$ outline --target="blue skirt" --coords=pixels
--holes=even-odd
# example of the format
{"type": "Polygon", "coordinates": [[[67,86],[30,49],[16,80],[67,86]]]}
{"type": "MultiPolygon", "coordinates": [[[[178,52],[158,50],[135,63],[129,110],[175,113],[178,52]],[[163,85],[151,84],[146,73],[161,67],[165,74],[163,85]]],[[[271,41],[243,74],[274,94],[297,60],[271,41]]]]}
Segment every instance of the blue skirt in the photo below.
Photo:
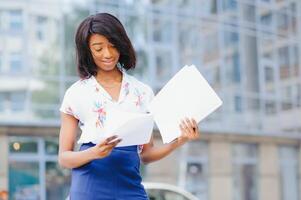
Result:
{"type": "MultiPolygon", "coordinates": [[[[127,147],[117,147],[113,149],[110,155],[102,159],[96,159],[80,167],[72,169],[72,173],[70,195],[70,200],[145,200],[149,200],[141,182],[141,178],[139,169],[140,167],[140,159],[137,150],[137,146],[129,146],[127,147]]],[[[94,146],[93,142],[92,143],[82,144],[80,151],[94,146]]]]}

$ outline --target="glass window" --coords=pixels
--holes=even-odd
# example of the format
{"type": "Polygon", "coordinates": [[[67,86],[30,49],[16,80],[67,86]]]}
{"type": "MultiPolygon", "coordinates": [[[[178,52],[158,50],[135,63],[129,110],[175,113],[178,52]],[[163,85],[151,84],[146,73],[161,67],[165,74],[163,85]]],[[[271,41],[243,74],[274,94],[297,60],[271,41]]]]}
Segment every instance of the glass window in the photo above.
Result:
{"type": "Polygon", "coordinates": [[[266,13],[260,17],[260,21],[263,26],[264,27],[266,28],[272,25],[272,14],[273,13],[270,12],[266,13]]]}
{"type": "Polygon", "coordinates": [[[57,162],[46,162],[46,199],[64,199],[68,196],[70,185],[71,179],[70,174],[70,170],[66,169],[62,169],[58,164],[57,162]]]}
{"type": "Polygon", "coordinates": [[[14,111],[21,111],[25,110],[25,101],[26,93],[24,92],[12,92],[11,95],[11,110],[14,111]]]}
{"type": "Polygon", "coordinates": [[[280,9],[278,13],[277,14],[277,24],[278,32],[281,34],[285,34],[287,31],[289,27],[288,15],[286,13],[286,8],[284,9],[280,9]]]}
{"type": "Polygon", "coordinates": [[[291,147],[287,146],[282,146],[279,151],[280,157],[280,171],[281,189],[282,199],[297,200],[299,199],[299,190],[298,165],[298,148],[291,147]]]}
{"type": "Polygon", "coordinates": [[[296,99],[297,103],[297,107],[301,107],[301,84],[297,84],[296,88],[297,86],[296,90],[297,88],[297,92],[296,96],[297,98],[296,99]]]}
{"type": "Polygon", "coordinates": [[[225,31],[224,36],[224,42],[226,47],[235,45],[238,41],[239,40],[239,36],[237,32],[235,32],[225,31]]]}
{"type": "Polygon", "coordinates": [[[278,51],[280,70],[280,77],[281,79],[285,79],[289,77],[290,76],[289,67],[289,50],[288,46],[287,46],[280,48],[278,51]]]}
{"type": "Polygon", "coordinates": [[[38,145],[37,141],[32,139],[33,138],[25,137],[11,137],[10,140],[9,144],[9,148],[11,153],[37,153],[38,151],[38,145]]]}
{"type": "Polygon", "coordinates": [[[234,99],[234,104],[236,113],[237,112],[242,112],[242,100],[241,96],[235,96],[234,99]]]}
{"type": "Polygon", "coordinates": [[[40,188],[39,183],[40,185],[39,172],[39,166],[38,162],[34,162],[10,161],[9,164],[9,195],[10,199],[18,199],[39,200],[40,198],[39,192],[40,188]]]}
{"type": "Polygon", "coordinates": [[[265,112],[267,115],[271,115],[276,113],[276,111],[277,113],[276,102],[271,100],[267,100],[265,103],[265,112]]]}
{"type": "Polygon", "coordinates": [[[20,53],[11,53],[10,56],[10,72],[15,73],[19,73],[23,71],[23,67],[22,54],[20,53]]]}
{"type": "Polygon", "coordinates": [[[222,0],[222,7],[224,11],[230,10],[234,10],[237,9],[237,0],[222,0]]]}
{"type": "Polygon", "coordinates": [[[197,196],[201,200],[209,199],[208,198],[208,178],[209,174],[208,167],[208,148],[206,144],[206,143],[201,142],[197,141],[189,144],[187,153],[186,172],[185,188],[193,194],[197,196]]]}
{"type": "Polygon", "coordinates": [[[21,137],[17,136],[9,137],[9,191],[10,199],[27,200],[41,200],[45,195],[46,199],[65,199],[67,198],[70,187],[71,178],[69,169],[63,169],[59,166],[57,161],[58,145],[58,137],[52,137],[43,138],[39,137],[23,136],[21,137]],[[45,189],[41,187],[45,185],[45,189]],[[24,153],[21,155],[18,153],[24,153]]]}
{"type": "Polygon", "coordinates": [[[292,95],[292,86],[288,86],[280,88],[281,97],[282,101],[281,101],[282,103],[281,104],[282,110],[287,110],[292,109],[293,104],[292,95]]]}
{"type": "Polygon", "coordinates": [[[3,54],[0,50],[0,75],[3,70],[3,54]]]}
{"type": "Polygon", "coordinates": [[[225,64],[226,69],[227,67],[227,74],[226,74],[229,81],[230,82],[235,83],[239,83],[241,79],[240,64],[239,55],[240,54],[236,53],[230,56],[226,57],[225,64]]]}
{"type": "Polygon", "coordinates": [[[59,148],[58,142],[58,138],[54,137],[50,138],[46,138],[45,141],[45,150],[46,154],[55,155],[59,154],[58,153],[58,146],[59,148]]]}
{"type": "Polygon", "coordinates": [[[245,21],[254,23],[255,21],[255,16],[256,8],[255,6],[250,4],[251,5],[246,4],[244,5],[243,6],[243,10],[242,10],[244,18],[243,16],[243,20],[245,20],[245,21]]]}
{"type": "Polygon", "coordinates": [[[267,83],[272,82],[273,82],[274,78],[273,69],[272,67],[267,66],[264,68],[264,72],[265,80],[267,83]]]}
{"type": "Polygon", "coordinates": [[[169,51],[159,50],[158,49],[156,56],[156,75],[157,79],[163,81],[167,80],[170,76],[171,72],[171,54],[169,51]]]}
{"type": "Polygon", "coordinates": [[[10,30],[15,32],[22,31],[23,27],[22,12],[21,10],[11,10],[13,11],[9,11],[9,17],[10,21],[9,22],[9,26],[10,30]]]}
{"type": "Polygon", "coordinates": [[[47,32],[47,28],[46,30],[47,26],[46,27],[47,23],[47,18],[42,16],[38,16],[36,19],[36,28],[37,26],[36,33],[36,38],[41,41],[45,40],[45,39],[47,32]]]}
{"type": "Polygon", "coordinates": [[[6,107],[5,105],[6,103],[6,97],[7,99],[6,95],[7,97],[6,93],[1,92],[0,95],[0,112],[4,111],[6,107]]]}
{"type": "Polygon", "coordinates": [[[205,62],[208,62],[218,58],[219,54],[218,34],[216,33],[213,34],[205,36],[203,42],[204,40],[204,58],[203,58],[205,62]]]}
{"type": "Polygon", "coordinates": [[[247,199],[252,200],[257,200],[258,198],[257,180],[258,176],[257,163],[257,146],[252,144],[233,144],[233,169],[234,199],[237,200],[243,200],[247,199]]]}
{"type": "Polygon", "coordinates": [[[153,41],[157,42],[166,43],[170,43],[172,40],[172,24],[171,20],[165,19],[161,17],[160,19],[159,17],[154,19],[153,20],[153,41]]]}

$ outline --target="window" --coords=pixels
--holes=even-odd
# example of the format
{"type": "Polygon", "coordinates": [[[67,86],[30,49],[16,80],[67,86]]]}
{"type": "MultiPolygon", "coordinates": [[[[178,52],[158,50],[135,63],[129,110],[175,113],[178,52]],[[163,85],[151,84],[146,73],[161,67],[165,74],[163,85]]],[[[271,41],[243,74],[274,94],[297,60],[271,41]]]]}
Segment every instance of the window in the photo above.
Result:
{"type": "Polygon", "coordinates": [[[5,107],[6,101],[7,96],[6,93],[1,92],[0,95],[0,112],[3,112],[4,111],[6,106],[5,107]]]}
{"type": "Polygon", "coordinates": [[[268,66],[265,66],[264,70],[264,74],[265,80],[267,83],[273,82],[274,78],[273,72],[273,68],[268,66]]]}
{"type": "Polygon", "coordinates": [[[155,62],[156,60],[156,72],[157,80],[163,81],[167,80],[170,76],[172,68],[171,61],[171,53],[167,51],[162,50],[158,50],[157,52],[155,62]]]}
{"type": "Polygon", "coordinates": [[[23,111],[25,108],[25,101],[26,93],[24,92],[12,92],[11,95],[11,110],[14,111],[23,111]]]}
{"type": "Polygon", "coordinates": [[[301,84],[297,84],[296,88],[297,92],[296,96],[297,106],[297,107],[301,107],[301,84]]]}
{"type": "Polygon", "coordinates": [[[184,175],[185,188],[193,194],[197,196],[200,200],[207,200],[208,198],[208,178],[209,174],[208,169],[208,148],[206,143],[198,141],[194,141],[196,142],[191,142],[186,148],[186,157],[185,155],[186,161],[184,175]]]}
{"type": "Polygon", "coordinates": [[[13,11],[9,11],[9,29],[12,31],[17,32],[22,31],[23,27],[22,12],[21,10],[11,10],[13,11]]]}
{"type": "Polygon", "coordinates": [[[287,110],[292,109],[293,104],[292,95],[292,86],[288,86],[280,88],[281,95],[282,101],[282,105],[281,103],[282,110],[287,110]]]}
{"type": "Polygon", "coordinates": [[[0,75],[3,70],[3,54],[0,50],[0,75]]]}
{"type": "Polygon", "coordinates": [[[285,7],[284,9],[280,9],[278,13],[276,14],[277,16],[277,24],[278,32],[281,34],[286,34],[289,27],[289,19],[287,14],[286,13],[287,9],[285,7]]]}
{"type": "Polygon", "coordinates": [[[36,27],[37,27],[36,31],[36,35],[37,39],[41,41],[45,40],[47,32],[46,26],[47,24],[47,18],[42,16],[38,16],[36,19],[36,27]]]}
{"type": "Polygon", "coordinates": [[[39,199],[65,199],[68,193],[70,184],[70,170],[60,168],[57,163],[58,143],[58,137],[45,137],[47,138],[26,136],[18,137],[20,136],[9,137],[9,199],[30,199],[34,200],[39,199]]]}
{"type": "Polygon", "coordinates": [[[237,44],[238,40],[239,40],[239,36],[237,32],[233,32],[225,31],[224,36],[224,42],[226,47],[231,46],[235,44],[237,44]]]}
{"type": "Polygon", "coordinates": [[[234,191],[234,200],[246,200],[244,199],[253,200],[257,200],[258,198],[257,180],[258,176],[257,161],[257,146],[253,144],[233,144],[233,174],[234,187],[233,185],[234,191]]]}
{"type": "Polygon", "coordinates": [[[224,11],[231,10],[235,10],[237,7],[237,0],[222,0],[222,7],[224,11]]]}
{"type": "Polygon", "coordinates": [[[11,53],[10,56],[10,72],[15,73],[19,73],[23,71],[23,67],[22,54],[20,53],[11,53]]]}
{"type": "Polygon", "coordinates": [[[168,43],[171,42],[172,38],[171,36],[173,35],[172,32],[172,22],[169,20],[165,19],[161,17],[162,18],[155,18],[153,21],[153,41],[158,42],[164,43],[168,43]]]}
{"type": "Polygon", "coordinates": [[[229,81],[230,82],[235,83],[239,83],[241,79],[240,64],[239,55],[240,54],[236,53],[234,55],[226,57],[225,63],[226,71],[227,74],[226,74],[229,81]]]}
{"type": "Polygon", "coordinates": [[[279,60],[280,70],[280,77],[281,79],[285,79],[289,77],[290,74],[289,69],[289,51],[288,46],[287,46],[280,48],[278,51],[279,60]]]}
{"type": "Polygon", "coordinates": [[[242,100],[241,96],[235,96],[234,101],[235,107],[235,111],[240,113],[241,111],[242,113],[242,100]]]}
{"type": "Polygon", "coordinates": [[[298,168],[298,157],[299,159],[298,153],[298,149],[293,147],[286,146],[282,146],[279,150],[280,158],[280,171],[281,189],[282,199],[297,200],[299,199],[299,194],[298,196],[299,191],[299,187],[298,168]]]}
{"type": "Polygon", "coordinates": [[[268,25],[268,27],[272,25],[272,13],[270,12],[266,14],[265,14],[260,17],[260,21],[262,25],[266,28],[268,25]]]}

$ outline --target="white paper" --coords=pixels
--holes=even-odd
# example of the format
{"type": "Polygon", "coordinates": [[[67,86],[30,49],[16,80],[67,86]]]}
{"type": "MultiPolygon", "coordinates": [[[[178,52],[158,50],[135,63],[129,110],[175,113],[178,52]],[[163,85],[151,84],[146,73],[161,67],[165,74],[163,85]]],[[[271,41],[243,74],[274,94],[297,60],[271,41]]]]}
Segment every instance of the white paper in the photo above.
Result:
{"type": "Polygon", "coordinates": [[[219,107],[222,103],[221,99],[217,95],[194,65],[190,66],[185,66],[163,87],[150,104],[149,108],[159,129],[164,143],[168,143],[179,137],[181,133],[179,126],[181,120],[186,117],[195,119],[198,123],[207,116],[219,107]]]}
{"type": "Polygon", "coordinates": [[[115,109],[110,109],[107,113],[105,125],[106,137],[116,135],[123,140],[116,146],[120,147],[122,146],[139,145],[149,143],[152,133],[154,124],[154,120],[152,114],[138,113],[128,112],[122,111],[115,109]]]}

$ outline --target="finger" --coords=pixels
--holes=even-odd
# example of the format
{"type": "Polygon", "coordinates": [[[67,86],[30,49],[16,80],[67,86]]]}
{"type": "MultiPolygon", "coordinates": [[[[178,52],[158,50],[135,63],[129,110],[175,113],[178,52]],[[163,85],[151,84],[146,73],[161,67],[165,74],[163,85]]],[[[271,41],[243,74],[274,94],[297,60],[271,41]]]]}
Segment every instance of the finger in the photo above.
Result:
{"type": "Polygon", "coordinates": [[[113,148],[119,143],[123,140],[122,139],[118,139],[118,140],[111,142],[108,144],[106,145],[110,148],[113,148]]]}
{"type": "Polygon", "coordinates": [[[195,119],[192,118],[191,120],[195,128],[198,128],[198,125],[195,119]]]}
{"type": "Polygon", "coordinates": [[[188,118],[185,118],[186,127],[188,128],[189,132],[189,133],[193,133],[194,132],[192,123],[190,121],[188,118]]]}
{"type": "Polygon", "coordinates": [[[117,138],[119,136],[115,135],[107,138],[103,141],[98,144],[98,146],[101,146],[106,145],[111,141],[117,138]]]}

